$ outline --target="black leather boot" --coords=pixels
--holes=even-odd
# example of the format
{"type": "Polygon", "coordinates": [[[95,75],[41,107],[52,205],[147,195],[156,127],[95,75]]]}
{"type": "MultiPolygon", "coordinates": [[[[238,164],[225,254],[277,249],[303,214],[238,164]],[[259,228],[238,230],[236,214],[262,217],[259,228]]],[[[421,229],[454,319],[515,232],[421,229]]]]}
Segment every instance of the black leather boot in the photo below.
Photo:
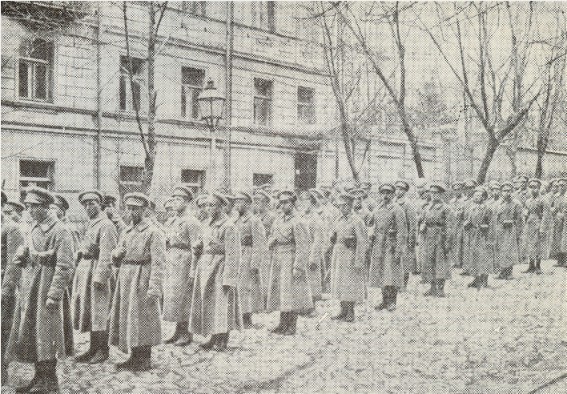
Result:
{"type": "Polygon", "coordinates": [[[436,288],[437,284],[435,280],[433,278],[430,283],[431,285],[430,289],[425,293],[424,292],[424,296],[435,296],[437,290],[436,288]]]}
{"type": "Polygon", "coordinates": [[[390,287],[389,294],[389,299],[387,307],[387,310],[391,312],[395,310],[396,309],[397,297],[398,288],[394,286],[388,286],[390,287]]]}
{"type": "Polygon", "coordinates": [[[437,286],[436,297],[443,298],[446,296],[444,290],[445,279],[440,279],[438,280],[437,281],[437,286]]]}
{"type": "Polygon", "coordinates": [[[530,258],[529,265],[529,266],[527,270],[525,271],[522,272],[524,273],[530,273],[535,272],[535,268],[534,261],[531,259],[530,258]]]}
{"type": "Polygon", "coordinates": [[[56,371],[56,360],[50,360],[46,361],[42,361],[41,376],[29,390],[28,393],[42,394],[46,394],[56,392],[59,390],[58,381],[56,371]]]}
{"type": "Polygon", "coordinates": [[[108,331],[98,331],[96,332],[92,332],[91,337],[91,342],[93,339],[96,346],[96,351],[93,355],[89,362],[91,364],[101,363],[107,360],[109,358],[108,331]]]}
{"type": "Polygon", "coordinates": [[[475,277],[473,281],[467,285],[467,287],[472,288],[477,288],[479,280],[479,277],[475,277]]]}
{"type": "Polygon", "coordinates": [[[151,369],[151,346],[144,346],[139,348],[138,354],[133,368],[131,369],[134,371],[146,371],[151,369]]]}
{"type": "Polygon", "coordinates": [[[219,334],[213,334],[210,339],[210,340],[205,343],[201,344],[200,345],[201,348],[205,350],[211,350],[216,344],[219,339],[219,334]]]}
{"type": "Polygon", "coordinates": [[[296,332],[297,320],[298,316],[296,312],[288,312],[287,321],[286,327],[285,328],[282,332],[283,335],[294,335],[296,332]]]}
{"type": "Polygon", "coordinates": [[[355,320],[355,302],[346,302],[345,304],[346,314],[344,318],[344,321],[347,322],[354,322],[355,320]]]}
{"type": "Polygon", "coordinates": [[[229,339],[229,333],[221,333],[223,334],[218,334],[218,339],[215,345],[214,349],[218,351],[225,351],[227,348],[228,343],[229,339]]]}
{"type": "Polygon", "coordinates": [[[287,324],[286,324],[288,313],[289,312],[280,312],[280,317],[279,324],[274,328],[270,330],[271,333],[280,334],[285,330],[287,324]]]}
{"type": "Polygon", "coordinates": [[[39,382],[44,379],[45,371],[46,369],[44,365],[45,362],[36,362],[35,364],[35,368],[34,375],[30,382],[27,384],[23,386],[17,387],[15,390],[16,393],[28,393],[32,387],[33,387],[39,382]]]}
{"type": "Polygon", "coordinates": [[[343,320],[346,316],[347,315],[346,308],[346,302],[342,301],[340,301],[340,312],[339,314],[332,317],[330,318],[333,320],[343,320]]]}
{"type": "Polygon", "coordinates": [[[192,341],[192,335],[188,330],[188,322],[180,322],[178,323],[177,324],[177,329],[178,335],[177,339],[174,343],[175,346],[181,346],[179,347],[185,346],[191,343],[192,341]]]}
{"type": "Polygon", "coordinates": [[[95,332],[90,332],[90,334],[89,349],[85,352],[82,353],[74,358],[74,361],[80,363],[85,363],[90,361],[90,360],[94,355],[97,349],[96,348],[96,336],[95,332]]]}
{"type": "Polygon", "coordinates": [[[409,273],[405,273],[404,276],[404,285],[403,287],[404,291],[406,289],[409,282],[410,275],[409,273]]]}
{"type": "Polygon", "coordinates": [[[535,264],[535,270],[534,272],[538,275],[542,274],[541,265],[541,258],[537,258],[535,264]]]}
{"type": "Polygon", "coordinates": [[[251,313],[245,313],[242,315],[243,327],[245,329],[253,328],[252,327],[252,318],[251,313]]]}
{"type": "Polygon", "coordinates": [[[140,349],[139,347],[133,347],[131,350],[129,358],[125,361],[121,363],[116,364],[116,369],[119,370],[132,370],[135,366],[139,357],[140,349]]]}
{"type": "Polygon", "coordinates": [[[382,310],[387,308],[389,301],[389,290],[388,286],[384,286],[381,290],[382,290],[382,301],[379,305],[375,307],[375,310],[382,310]]]}

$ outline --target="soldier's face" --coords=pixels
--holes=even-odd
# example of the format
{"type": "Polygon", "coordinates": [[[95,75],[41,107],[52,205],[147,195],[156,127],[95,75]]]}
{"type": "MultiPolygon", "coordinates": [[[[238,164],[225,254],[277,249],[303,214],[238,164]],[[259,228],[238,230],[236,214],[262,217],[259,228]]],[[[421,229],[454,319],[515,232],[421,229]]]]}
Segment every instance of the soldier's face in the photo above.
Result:
{"type": "Polygon", "coordinates": [[[241,214],[245,213],[248,209],[249,205],[247,201],[243,199],[236,199],[234,202],[234,209],[240,214],[241,214]]]}
{"type": "Polygon", "coordinates": [[[87,200],[82,202],[82,204],[88,217],[91,219],[93,219],[98,216],[101,210],[101,206],[99,201],[95,200],[87,200]]]}
{"type": "Polygon", "coordinates": [[[30,216],[34,221],[41,222],[46,219],[49,214],[49,206],[42,204],[30,203],[26,203],[26,207],[28,211],[30,216]]]}
{"type": "Polygon", "coordinates": [[[382,192],[382,197],[384,202],[390,202],[393,198],[394,193],[389,191],[384,191],[386,192],[382,192]]]}
{"type": "Polygon", "coordinates": [[[508,188],[504,188],[501,190],[502,194],[502,198],[507,200],[511,198],[512,189],[508,188]]]}
{"type": "Polygon", "coordinates": [[[179,212],[184,210],[187,204],[186,200],[183,197],[179,196],[174,196],[172,200],[172,210],[176,212],[179,212]]]}
{"type": "Polygon", "coordinates": [[[64,217],[65,213],[60,207],[54,204],[53,203],[50,207],[50,210],[55,217],[59,219],[61,219],[64,217]]]}
{"type": "Polygon", "coordinates": [[[223,207],[221,203],[215,198],[207,202],[205,206],[206,208],[206,212],[209,217],[217,217],[220,213],[221,212],[223,207]]]}
{"type": "Polygon", "coordinates": [[[534,196],[534,197],[538,195],[540,186],[536,182],[532,182],[534,183],[529,184],[529,188],[532,196],[534,196]]]}
{"type": "Polygon", "coordinates": [[[558,182],[558,188],[561,193],[565,193],[567,190],[567,182],[566,182],[562,180],[558,182]]]}
{"type": "Polygon", "coordinates": [[[126,209],[125,210],[127,217],[134,224],[135,224],[139,223],[142,219],[144,215],[145,209],[146,211],[145,207],[141,206],[133,205],[126,205],[126,209]]]}
{"type": "Polygon", "coordinates": [[[406,192],[407,191],[403,188],[397,187],[396,190],[396,197],[399,198],[403,198],[405,196],[406,192]]]}
{"type": "Polygon", "coordinates": [[[476,203],[481,203],[484,199],[484,193],[481,191],[475,191],[473,195],[473,201],[476,203]]]}
{"type": "Polygon", "coordinates": [[[290,200],[282,200],[284,201],[280,201],[279,206],[281,210],[284,214],[289,214],[292,212],[294,205],[292,201],[290,200]]]}
{"type": "Polygon", "coordinates": [[[352,210],[352,202],[349,201],[339,200],[336,205],[340,211],[344,216],[348,215],[352,210]]]}
{"type": "Polygon", "coordinates": [[[19,213],[15,207],[9,204],[6,204],[2,209],[2,213],[16,222],[20,222],[21,218],[21,214],[19,213]]]}
{"type": "Polygon", "coordinates": [[[261,213],[267,210],[267,208],[269,203],[266,199],[258,197],[254,198],[253,209],[255,213],[261,213]]]}
{"type": "Polygon", "coordinates": [[[501,193],[500,189],[495,188],[491,190],[491,194],[493,198],[499,198],[501,193]]]}

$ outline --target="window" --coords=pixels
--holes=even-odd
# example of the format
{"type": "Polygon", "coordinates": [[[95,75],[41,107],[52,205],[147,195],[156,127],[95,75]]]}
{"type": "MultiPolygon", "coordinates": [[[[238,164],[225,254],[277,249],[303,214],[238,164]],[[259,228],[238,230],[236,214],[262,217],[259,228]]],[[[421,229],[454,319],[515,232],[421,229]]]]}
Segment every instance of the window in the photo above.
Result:
{"type": "Polygon", "coordinates": [[[182,169],[181,172],[181,182],[187,186],[191,188],[194,194],[198,194],[203,188],[205,180],[205,171],[186,169],[182,169]]]}
{"type": "Polygon", "coordinates": [[[272,108],[272,81],[255,78],[254,81],[255,94],[254,99],[254,123],[258,125],[268,126],[271,124],[272,108]]]}
{"type": "Polygon", "coordinates": [[[253,176],[253,185],[254,187],[258,187],[267,184],[273,184],[273,174],[254,173],[253,176]]]}
{"type": "Polygon", "coordinates": [[[275,9],[276,5],[274,1],[256,1],[251,3],[252,11],[252,26],[272,32],[275,32],[275,9]]]}
{"type": "Polygon", "coordinates": [[[121,200],[124,195],[128,193],[135,192],[143,192],[143,184],[144,168],[140,166],[120,166],[120,190],[121,200]]]}
{"type": "Polygon", "coordinates": [[[199,113],[198,98],[203,86],[205,74],[204,70],[197,69],[186,67],[182,67],[182,83],[181,106],[181,114],[183,118],[198,119],[199,113]]]}
{"type": "Polygon", "coordinates": [[[297,115],[299,123],[304,124],[315,124],[315,112],[314,97],[315,93],[313,89],[302,87],[298,87],[297,102],[297,115]]]}
{"type": "Polygon", "coordinates": [[[200,16],[205,16],[206,14],[206,2],[204,1],[193,1],[189,2],[183,2],[183,11],[184,11],[191,15],[200,16]]]}
{"type": "Polygon", "coordinates": [[[19,182],[22,202],[25,193],[24,189],[29,186],[38,186],[50,190],[54,190],[54,181],[53,177],[54,171],[54,161],[19,160],[19,170],[20,178],[19,182]]]}
{"type": "Polygon", "coordinates": [[[36,39],[23,45],[20,49],[20,56],[18,70],[18,87],[19,97],[31,100],[48,101],[52,101],[53,79],[53,54],[54,52],[53,43],[40,39],[36,39]]]}
{"type": "Polygon", "coordinates": [[[131,69],[134,83],[131,88],[129,73],[130,63],[127,56],[120,56],[120,85],[119,90],[120,110],[131,111],[141,108],[141,98],[142,88],[145,84],[145,78],[144,74],[145,68],[145,61],[142,59],[131,57],[131,69]]]}

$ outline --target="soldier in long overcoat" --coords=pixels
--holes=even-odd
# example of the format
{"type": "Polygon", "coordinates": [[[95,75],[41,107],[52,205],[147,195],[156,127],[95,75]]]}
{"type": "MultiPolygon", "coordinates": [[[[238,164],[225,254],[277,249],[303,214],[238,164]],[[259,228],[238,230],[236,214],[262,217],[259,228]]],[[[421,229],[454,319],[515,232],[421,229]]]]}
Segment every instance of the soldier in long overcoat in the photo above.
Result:
{"type": "MultiPolygon", "coordinates": [[[[522,206],[525,212],[526,206],[526,201],[531,195],[530,191],[528,187],[528,177],[524,175],[520,175],[515,178],[513,182],[515,190],[512,195],[512,198],[518,201],[522,206]]],[[[527,255],[525,237],[524,229],[522,226],[521,233],[521,237],[522,241],[520,247],[520,263],[527,262],[527,255]]],[[[525,225],[527,221],[523,220],[523,225],[525,225]]]]}
{"type": "Polygon", "coordinates": [[[278,203],[281,213],[274,221],[271,234],[268,240],[268,246],[271,250],[271,266],[267,305],[267,311],[280,311],[280,323],[270,332],[288,335],[294,335],[296,331],[297,320],[298,314],[313,309],[312,297],[307,274],[310,249],[310,238],[308,226],[295,209],[297,197],[293,191],[283,190],[278,194],[278,203]]]}
{"type": "MultiPolygon", "coordinates": [[[[21,276],[12,326],[6,350],[6,362],[15,361],[35,363],[35,375],[28,385],[18,388],[16,392],[49,392],[59,390],[56,372],[56,359],[72,353],[73,348],[72,337],[72,327],[68,289],[72,279],[74,270],[72,236],[68,228],[49,213],[49,207],[54,201],[53,195],[47,190],[37,187],[31,187],[27,189],[24,201],[34,223],[24,243],[10,264],[17,264],[21,269],[21,276]]],[[[19,283],[11,283],[13,289],[19,283]]]]}
{"type": "Polygon", "coordinates": [[[563,230],[565,226],[565,219],[563,214],[565,201],[565,195],[567,195],[567,178],[561,178],[556,181],[558,190],[553,199],[553,203],[550,210],[550,241],[549,254],[550,258],[557,260],[557,265],[561,267],[565,266],[567,262],[565,254],[561,250],[561,245],[563,234],[563,230]]]}
{"type": "Polygon", "coordinates": [[[233,196],[235,213],[238,215],[234,222],[240,235],[241,253],[240,263],[237,286],[244,328],[248,328],[252,327],[252,314],[265,311],[265,300],[262,290],[262,278],[260,270],[266,255],[267,245],[267,240],[264,226],[260,218],[252,213],[252,208],[253,198],[251,194],[242,190],[233,196]]]}
{"type": "Polygon", "coordinates": [[[200,346],[207,350],[213,349],[221,351],[226,350],[230,331],[242,329],[242,318],[237,287],[240,258],[240,240],[237,228],[224,211],[229,203],[226,196],[220,193],[214,192],[208,198],[207,203],[208,220],[203,227],[203,252],[197,264],[189,324],[191,332],[205,336],[211,335],[210,340],[200,346]]]}
{"type": "Polygon", "coordinates": [[[331,294],[333,298],[339,300],[341,308],[340,313],[331,319],[353,322],[355,319],[354,304],[363,302],[366,297],[365,272],[365,258],[368,242],[367,229],[363,220],[352,212],[353,196],[347,193],[342,193],[334,202],[341,212],[339,218],[335,221],[331,234],[332,257],[331,264],[331,294]]]}
{"type": "MultiPolygon", "coordinates": [[[[274,212],[271,209],[271,196],[264,189],[255,189],[253,195],[253,212],[261,221],[265,229],[266,239],[268,239],[271,233],[272,226],[276,216],[274,212]]],[[[269,280],[271,260],[271,250],[267,247],[260,268],[262,291],[265,305],[267,301],[269,280]]]]}
{"type": "Polygon", "coordinates": [[[303,211],[304,219],[308,227],[311,240],[311,248],[309,256],[308,269],[308,278],[310,285],[313,303],[322,299],[322,284],[325,254],[326,250],[325,247],[329,244],[325,241],[330,238],[329,231],[320,215],[316,210],[319,205],[319,194],[314,190],[309,190],[305,195],[302,201],[304,206],[303,211]]]}
{"type": "Polygon", "coordinates": [[[382,303],[377,306],[377,310],[386,309],[390,311],[395,310],[398,290],[404,286],[404,270],[402,258],[407,241],[408,232],[404,212],[400,206],[393,201],[395,189],[394,185],[386,183],[378,187],[383,199],[375,209],[371,217],[374,237],[372,247],[371,260],[369,272],[369,286],[382,288],[382,303]]]}
{"type": "MultiPolygon", "coordinates": [[[[564,225],[563,230],[563,232],[561,240],[560,249],[561,253],[567,255],[567,225],[564,225]]],[[[563,200],[562,207],[563,205],[563,210],[562,214],[564,219],[567,218],[567,193],[563,196],[563,200]]]]}
{"type": "Polygon", "coordinates": [[[545,226],[544,215],[545,205],[539,193],[541,182],[539,179],[530,179],[528,185],[531,195],[525,202],[524,213],[524,226],[522,236],[523,249],[529,264],[528,269],[523,273],[532,273],[541,274],[541,261],[543,252],[542,247],[545,234],[545,226]]]}
{"type": "Polygon", "coordinates": [[[464,225],[469,222],[471,210],[473,203],[472,199],[476,186],[476,181],[473,179],[469,179],[465,181],[464,191],[465,197],[462,202],[464,211],[463,230],[463,256],[462,271],[461,275],[470,275],[471,270],[473,263],[472,252],[474,245],[471,241],[471,229],[470,225],[464,225]]]}
{"type": "Polygon", "coordinates": [[[442,195],[446,190],[444,185],[437,183],[432,183],[429,188],[431,199],[423,214],[423,220],[420,228],[424,241],[424,247],[426,251],[426,256],[422,272],[423,281],[430,284],[430,288],[424,295],[428,296],[445,297],[444,289],[445,281],[451,278],[451,262],[449,258],[450,249],[453,242],[451,238],[450,229],[451,211],[449,207],[443,200],[442,195]]]}
{"type": "MultiPolygon", "coordinates": [[[[501,186],[499,182],[495,180],[488,183],[488,190],[489,196],[487,200],[486,199],[486,204],[490,209],[493,215],[501,202],[501,186]]],[[[493,273],[500,273],[501,269],[500,262],[497,258],[498,254],[498,244],[495,239],[494,237],[492,245],[493,249],[491,254],[493,259],[493,273]]],[[[495,217],[493,216],[492,218],[491,226],[495,226],[495,217]]],[[[491,229],[492,234],[496,233],[495,232],[495,228],[491,229]]]]}
{"type": "Polygon", "coordinates": [[[494,240],[494,235],[493,216],[492,209],[486,203],[488,196],[486,189],[480,187],[475,190],[473,196],[473,200],[469,210],[469,214],[465,223],[465,228],[469,229],[471,248],[471,265],[468,272],[476,279],[468,286],[478,288],[487,287],[488,276],[494,272],[493,248],[494,240]]]}
{"type": "Polygon", "coordinates": [[[73,237],[74,251],[76,251],[78,247],[82,237],[80,232],[75,224],[69,220],[67,216],[67,212],[70,206],[67,200],[60,194],[53,194],[54,200],[50,207],[52,214],[56,216],[60,222],[67,226],[73,237]]]}
{"type": "Polygon", "coordinates": [[[424,214],[427,207],[430,201],[429,187],[427,181],[420,177],[416,182],[416,191],[418,195],[416,202],[416,212],[418,231],[416,242],[416,268],[413,273],[417,275],[422,272],[422,268],[426,257],[426,251],[423,236],[423,232],[419,231],[419,228],[423,222],[424,214]]]}
{"type": "Polygon", "coordinates": [[[130,356],[126,361],[116,365],[117,369],[146,370],[151,368],[151,347],[161,343],[161,313],[159,301],[162,296],[163,269],[166,258],[166,244],[164,232],[152,225],[148,218],[144,218],[144,212],[149,204],[149,198],[141,193],[128,193],[123,198],[130,224],[124,229],[119,238],[119,242],[112,255],[113,261],[119,268],[111,307],[109,327],[109,343],[125,353],[130,352],[130,356]]]}
{"type": "Polygon", "coordinates": [[[520,231],[522,227],[523,216],[521,204],[512,198],[513,186],[511,182],[503,182],[501,186],[501,193],[500,204],[494,207],[495,243],[497,244],[495,260],[499,262],[500,274],[497,279],[512,279],[513,266],[519,264],[520,236],[520,231]]]}
{"type": "Polygon", "coordinates": [[[189,332],[188,326],[195,273],[195,263],[202,251],[202,225],[189,211],[189,204],[193,198],[192,192],[187,186],[179,185],[173,189],[171,205],[175,215],[165,222],[166,243],[167,248],[164,272],[163,297],[163,321],[176,322],[176,327],[172,336],[164,341],[164,343],[172,343],[177,346],[185,346],[192,342],[192,336],[189,332]]]}
{"type": "Polygon", "coordinates": [[[73,283],[72,303],[73,309],[73,327],[83,333],[90,332],[90,345],[88,350],[75,358],[75,361],[80,362],[100,363],[108,359],[109,354],[108,335],[108,321],[109,311],[112,295],[111,281],[112,271],[112,260],[111,255],[117,244],[118,234],[115,226],[107,217],[102,210],[102,194],[95,190],[81,192],[78,198],[90,219],[84,236],[76,253],[77,266],[73,283]]]}
{"type": "Polygon", "coordinates": [[[448,230],[452,233],[453,244],[451,246],[450,259],[453,267],[461,268],[463,264],[463,227],[465,212],[463,189],[465,184],[463,181],[457,181],[452,184],[453,197],[448,204],[451,211],[451,219],[448,230]]]}
{"type": "Polygon", "coordinates": [[[407,287],[409,279],[411,273],[417,271],[416,252],[417,222],[417,215],[414,203],[406,196],[410,186],[408,182],[400,180],[395,183],[396,192],[395,201],[403,210],[407,229],[407,241],[402,258],[403,259],[404,275],[404,288],[407,287]]]}

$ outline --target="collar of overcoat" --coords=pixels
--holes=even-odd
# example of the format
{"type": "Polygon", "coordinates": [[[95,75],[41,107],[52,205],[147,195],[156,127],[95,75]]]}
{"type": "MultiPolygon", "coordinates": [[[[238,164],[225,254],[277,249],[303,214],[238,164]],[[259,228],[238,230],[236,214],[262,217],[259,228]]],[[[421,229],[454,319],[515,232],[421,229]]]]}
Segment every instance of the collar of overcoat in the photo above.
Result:
{"type": "Polygon", "coordinates": [[[135,229],[139,232],[142,232],[150,226],[150,223],[148,219],[144,218],[136,225],[130,224],[126,231],[129,232],[134,229],[135,229]]]}
{"type": "Polygon", "coordinates": [[[38,227],[45,233],[49,231],[57,222],[58,220],[54,218],[50,215],[48,215],[41,223],[37,222],[35,222],[33,228],[38,227]]]}

